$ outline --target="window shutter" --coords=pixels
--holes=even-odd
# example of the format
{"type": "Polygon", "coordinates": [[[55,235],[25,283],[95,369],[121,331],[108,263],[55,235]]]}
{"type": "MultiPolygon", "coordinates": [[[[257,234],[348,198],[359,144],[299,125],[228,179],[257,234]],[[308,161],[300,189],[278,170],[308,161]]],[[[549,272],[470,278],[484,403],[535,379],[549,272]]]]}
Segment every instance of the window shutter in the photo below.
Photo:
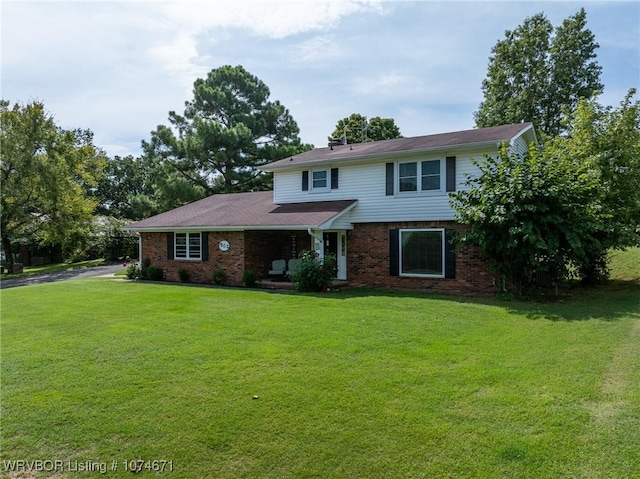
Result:
{"type": "Polygon", "coordinates": [[[339,177],[338,168],[332,168],[331,171],[331,189],[338,189],[338,179],[339,177]]]}
{"type": "Polygon", "coordinates": [[[386,196],[394,196],[394,163],[386,163],[386,196]]]}
{"type": "Polygon", "coordinates": [[[302,191],[308,191],[309,187],[309,172],[310,171],[306,170],[302,172],[302,191]]]}
{"type": "Polygon", "coordinates": [[[173,232],[169,232],[168,234],[167,232],[167,259],[169,260],[173,260],[174,258],[174,234],[173,232]]]}
{"type": "Polygon", "coordinates": [[[209,232],[202,232],[201,235],[201,257],[203,262],[204,262],[208,261],[209,257],[208,233],[209,232]]]}
{"type": "Polygon", "coordinates": [[[447,156],[446,159],[446,191],[451,192],[456,191],[456,156],[447,156]]]}
{"type": "Polygon", "coordinates": [[[390,229],[389,232],[389,254],[390,276],[399,276],[400,271],[399,258],[399,229],[390,229]]]}
{"type": "Polygon", "coordinates": [[[456,265],[455,242],[456,234],[455,230],[447,229],[445,232],[445,278],[455,278],[456,274],[456,265]]]}

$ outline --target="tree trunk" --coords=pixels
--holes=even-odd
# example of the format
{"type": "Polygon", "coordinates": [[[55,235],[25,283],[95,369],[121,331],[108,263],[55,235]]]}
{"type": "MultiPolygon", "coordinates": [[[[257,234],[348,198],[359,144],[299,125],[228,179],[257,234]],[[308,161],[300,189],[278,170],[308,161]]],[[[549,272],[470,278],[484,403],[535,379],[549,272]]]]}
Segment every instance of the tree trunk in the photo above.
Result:
{"type": "Polygon", "coordinates": [[[2,238],[2,244],[9,272],[11,272],[13,268],[14,261],[13,257],[11,241],[8,237],[3,235],[2,238]]]}

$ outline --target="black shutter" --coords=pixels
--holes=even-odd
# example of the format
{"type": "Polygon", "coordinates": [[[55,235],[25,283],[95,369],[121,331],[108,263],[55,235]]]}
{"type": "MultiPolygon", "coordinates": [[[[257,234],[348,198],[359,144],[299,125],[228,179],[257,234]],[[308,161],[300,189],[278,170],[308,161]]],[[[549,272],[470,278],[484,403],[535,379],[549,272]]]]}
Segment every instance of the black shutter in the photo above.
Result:
{"type": "Polygon", "coordinates": [[[394,196],[394,163],[386,163],[386,196],[394,196]]]}
{"type": "Polygon", "coordinates": [[[389,232],[389,256],[390,276],[399,276],[400,271],[399,258],[399,229],[390,229],[389,232]]]}
{"type": "Polygon", "coordinates": [[[445,278],[455,278],[456,274],[456,265],[455,242],[456,234],[455,230],[447,229],[445,232],[445,278]]]}
{"type": "Polygon", "coordinates": [[[456,156],[447,156],[446,159],[446,191],[451,192],[456,191],[456,156]]]}
{"type": "Polygon", "coordinates": [[[331,189],[338,189],[338,179],[339,177],[338,168],[332,168],[331,171],[331,189]]]}
{"type": "Polygon", "coordinates": [[[169,232],[168,234],[167,232],[167,259],[169,260],[173,260],[174,258],[174,234],[173,232],[169,232]]]}
{"type": "Polygon", "coordinates": [[[201,257],[203,262],[204,262],[208,261],[209,257],[208,233],[209,232],[202,232],[201,235],[201,257]]]}
{"type": "Polygon", "coordinates": [[[303,171],[302,172],[302,191],[308,191],[309,187],[309,171],[307,170],[303,171]]]}

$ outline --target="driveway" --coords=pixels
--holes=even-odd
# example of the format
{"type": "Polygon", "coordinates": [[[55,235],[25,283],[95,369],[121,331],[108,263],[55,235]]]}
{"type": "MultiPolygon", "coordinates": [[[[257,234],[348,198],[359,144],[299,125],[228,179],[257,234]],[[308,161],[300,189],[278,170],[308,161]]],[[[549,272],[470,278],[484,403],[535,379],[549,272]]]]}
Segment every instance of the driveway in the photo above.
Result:
{"type": "Polygon", "coordinates": [[[54,282],[72,279],[76,279],[94,277],[98,276],[111,275],[123,268],[121,264],[108,265],[70,270],[59,272],[28,276],[12,279],[0,279],[0,289],[5,289],[15,287],[54,282]]]}

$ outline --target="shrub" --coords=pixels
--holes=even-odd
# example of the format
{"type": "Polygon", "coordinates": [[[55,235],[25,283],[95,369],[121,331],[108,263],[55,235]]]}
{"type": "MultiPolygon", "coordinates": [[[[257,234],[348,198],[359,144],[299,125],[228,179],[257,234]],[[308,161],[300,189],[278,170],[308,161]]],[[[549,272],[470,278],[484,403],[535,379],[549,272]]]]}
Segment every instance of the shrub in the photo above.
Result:
{"type": "Polygon", "coordinates": [[[301,292],[318,292],[327,287],[336,276],[337,271],[335,259],[331,255],[327,255],[321,260],[316,252],[312,251],[303,251],[300,255],[299,262],[291,276],[292,280],[296,285],[296,289],[301,292]]]}
{"type": "Polygon", "coordinates": [[[245,270],[243,274],[242,281],[245,286],[249,288],[255,288],[257,284],[257,275],[254,271],[250,270],[245,270]]]}
{"type": "Polygon", "coordinates": [[[129,279],[140,279],[141,277],[142,271],[141,269],[137,263],[132,263],[127,266],[126,273],[126,277],[129,279]]]}
{"type": "Polygon", "coordinates": [[[162,281],[163,279],[163,269],[157,266],[151,266],[151,265],[146,268],[146,278],[152,281],[162,281]]]}
{"type": "Polygon", "coordinates": [[[187,269],[183,268],[179,268],[178,271],[178,276],[181,282],[187,283],[190,282],[191,278],[191,274],[190,273],[187,269]]]}
{"type": "Polygon", "coordinates": [[[227,277],[226,273],[222,270],[215,270],[212,275],[212,279],[214,284],[218,285],[222,285],[226,282],[227,278],[227,277]]]}

